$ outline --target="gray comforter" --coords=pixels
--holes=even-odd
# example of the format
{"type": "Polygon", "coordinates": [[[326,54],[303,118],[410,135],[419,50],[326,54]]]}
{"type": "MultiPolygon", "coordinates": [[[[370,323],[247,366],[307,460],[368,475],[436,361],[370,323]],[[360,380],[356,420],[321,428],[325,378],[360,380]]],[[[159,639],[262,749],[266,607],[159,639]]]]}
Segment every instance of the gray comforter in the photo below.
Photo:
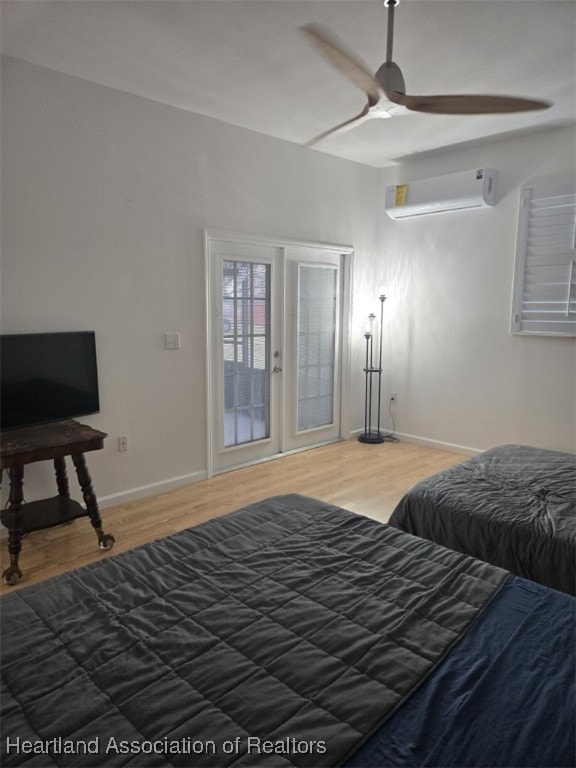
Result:
{"type": "Polygon", "coordinates": [[[318,501],[294,495],[274,498],[2,598],[2,765],[211,766],[327,766],[341,764],[428,676],[506,581],[507,572],[318,501]]]}
{"type": "Polygon", "coordinates": [[[431,540],[457,551],[468,554],[550,587],[576,595],[576,457],[571,454],[518,445],[506,445],[495,448],[418,483],[404,496],[393,513],[389,523],[402,530],[431,540]]]}

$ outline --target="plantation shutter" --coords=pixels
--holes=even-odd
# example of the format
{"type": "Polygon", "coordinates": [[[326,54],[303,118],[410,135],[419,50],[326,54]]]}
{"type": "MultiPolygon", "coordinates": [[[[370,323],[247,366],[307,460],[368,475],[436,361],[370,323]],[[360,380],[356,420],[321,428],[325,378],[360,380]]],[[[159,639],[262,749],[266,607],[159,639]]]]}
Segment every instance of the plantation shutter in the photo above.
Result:
{"type": "Polygon", "coordinates": [[[555,182],[538,184],[522,188],[518,232],[512,332],[517,333],[564,336],[576,336],[576,182],[555,182]]]}

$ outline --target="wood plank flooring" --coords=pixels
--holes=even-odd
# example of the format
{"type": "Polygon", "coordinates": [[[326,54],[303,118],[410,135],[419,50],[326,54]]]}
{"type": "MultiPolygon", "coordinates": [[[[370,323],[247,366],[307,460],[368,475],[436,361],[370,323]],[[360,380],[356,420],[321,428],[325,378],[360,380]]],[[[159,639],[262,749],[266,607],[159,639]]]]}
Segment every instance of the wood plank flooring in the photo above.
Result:
{"type": "MultiPolygon", "coordinates": [[[[19,585],[11,587],[1,582],[0,593],[6,593],[126,550],[149,541],[197,524],[263,498],[293,492],[315,497],[370,517],[386,522],[403,493],[419,480],[463,461],[467,456],[408,443],[362,444],[355,440],[348,440],[289,455],[253,466],[240,469],[154,496],[101,510],[105,531],[115,535],[116,543],[108,553],[98,549],[96,536],[86,517],[67,525],[32,533],[24,540],[20,560],[23,577],[19,585]]],[[[0,542],[0,563],[3,571],[8,562],[7,540],[0,542]]]]}

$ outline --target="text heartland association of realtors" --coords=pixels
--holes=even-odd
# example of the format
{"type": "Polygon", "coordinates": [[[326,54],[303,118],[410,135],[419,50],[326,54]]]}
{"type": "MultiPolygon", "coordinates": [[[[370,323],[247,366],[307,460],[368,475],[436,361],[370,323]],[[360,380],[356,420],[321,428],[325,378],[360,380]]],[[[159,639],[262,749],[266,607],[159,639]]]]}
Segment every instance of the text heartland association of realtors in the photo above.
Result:
{"type": "Polygon", "coordinates": [[[211,740],[195,740],[190,737],[174,740],[167,739],[153,740],[121,740],[112,736],[107,739],[96,738],[87,740],[75,740],[56,737],[45,740],[34,740],[11,737],[5,737],[5,754],[50,754],[54,755],[69,754],[101,754],[105,755],[116,754],[188,754],[207,755],[230,754],[281,754],[285,755],[296,754],[324,754],[328,751],[326,741],[317,740],[304,740],[287,737],[277,740],[267,740],[251,736],[218,742],[211,740]]]}

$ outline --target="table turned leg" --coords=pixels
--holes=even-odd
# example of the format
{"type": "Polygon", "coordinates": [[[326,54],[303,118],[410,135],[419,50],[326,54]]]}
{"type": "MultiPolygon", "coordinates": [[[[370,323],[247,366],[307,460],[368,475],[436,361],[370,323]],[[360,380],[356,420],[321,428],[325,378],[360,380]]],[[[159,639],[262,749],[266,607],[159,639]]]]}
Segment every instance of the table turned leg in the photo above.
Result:
{"type": "Polygon", "coordinates": [[[64,457],[59,457],[54,460],[54,466],[58,491],[58,495],[69,498],[70,494],[65,459],[64,457]]]}
{"type": "Polygon", "coordinates": [[[71,456],[76,470],[86,507],[91,523],[97,534],[99,545],[101,549],[110,549],[113,545],[115,541],[113,535],[104,533],[102,527],[102,523],[94,490],[92,485],[92,481],[87,467],[84,455],[80,453],[76,453],[71,456]]]}
{"type": "Polygon", "coordinates": [[[9,515],[8,522],[9,535],[8,540],[8,550],[10,557],[10,565],[3,573],[3,578],[4,582],[10,585],[14,585],[18,583],[22,577],[22,573],[19,567],[19,557],[22,546],[21,542],[22,536],[22,514],[21,510],[24,502],[23,491],[23,481],[24,467],[21,465],[10,468],[8,472],[10,479],[10,488],[8,504],[8,510],[9,515]]]}

